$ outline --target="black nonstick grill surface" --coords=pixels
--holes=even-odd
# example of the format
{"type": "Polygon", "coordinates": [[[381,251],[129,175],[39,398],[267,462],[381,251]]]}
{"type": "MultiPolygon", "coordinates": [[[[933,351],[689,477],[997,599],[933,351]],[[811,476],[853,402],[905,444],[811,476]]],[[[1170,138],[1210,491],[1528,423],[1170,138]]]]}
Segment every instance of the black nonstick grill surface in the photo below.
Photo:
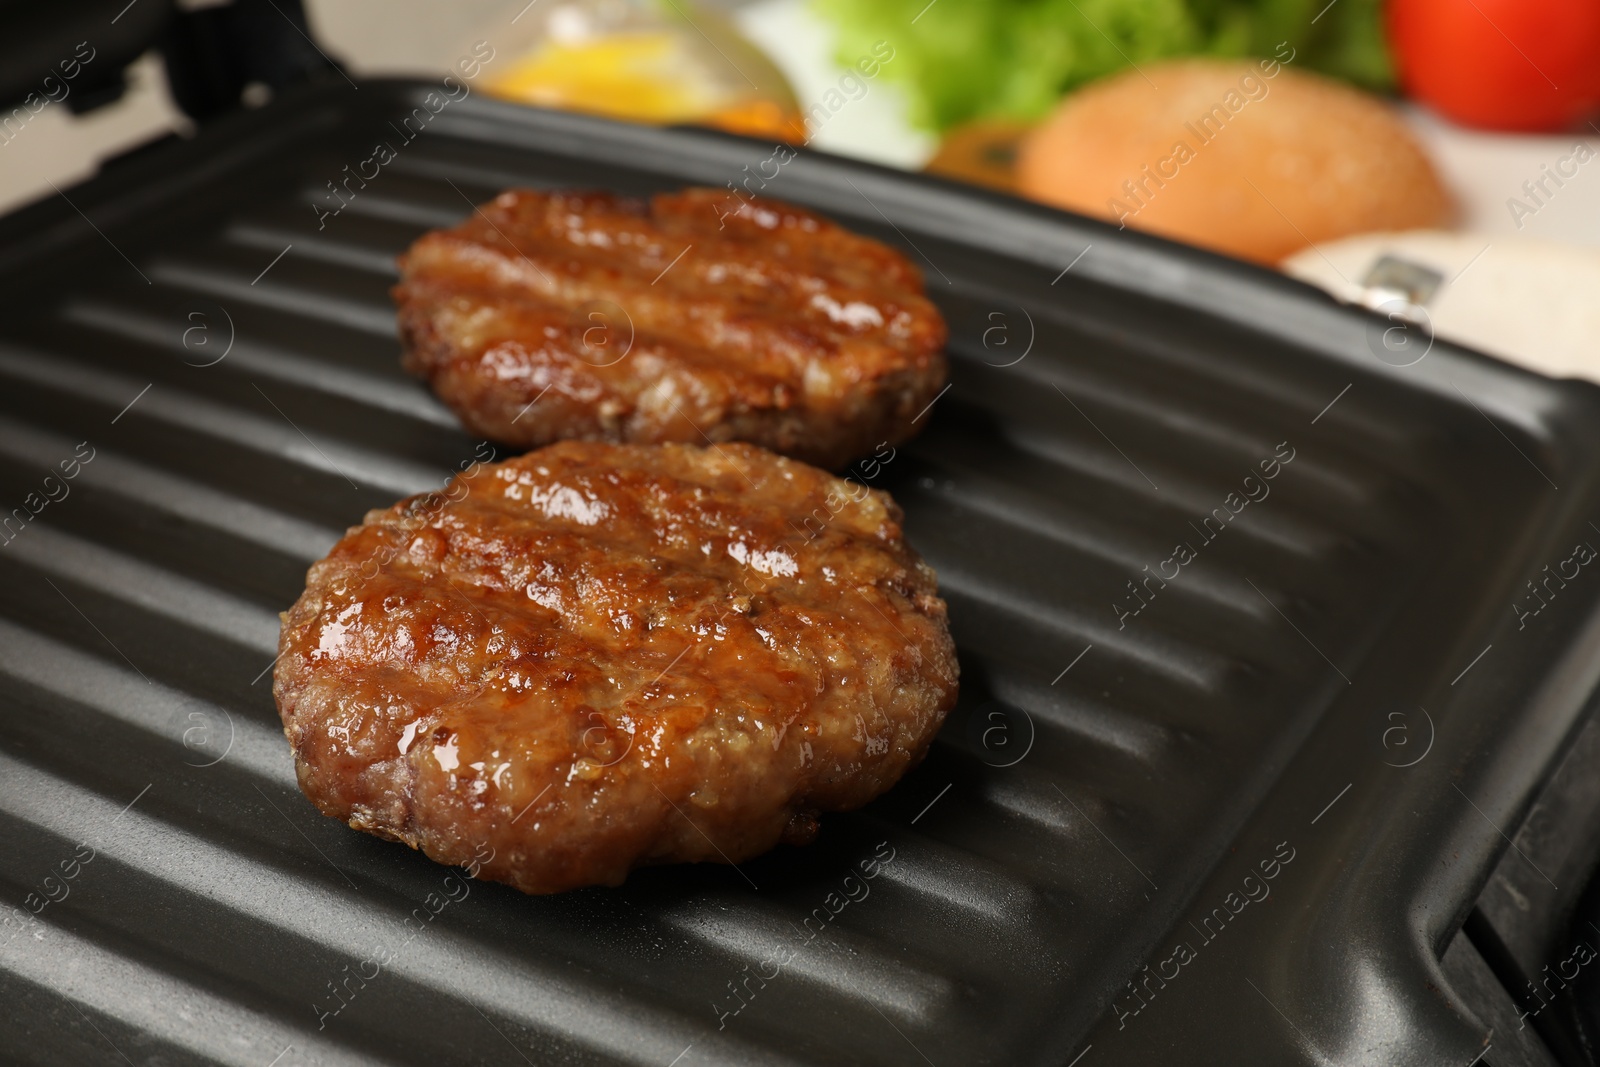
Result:
{"type": "Polygon", "coordinates": [[[636,128],[470,99],[450,106],[319,227],[317,208],[430,87],[366,82],[312,91],[136,159],[0,224],[0,505],[23,510],[0,535],[0,982],[0,1049],[19,1063],[863,1064],[1466,1063],[1493,1040],[1438,964],[1535,789],[1558,757],[1600,670],[1591,567],[1535,603],[1527,586],[1593,542],[1600,410],[1592,387],[1544,380],[1439,343],[1408,368],[1383,344],[1389,324],[1262,271],[985,194],[812,154],[785,165],[768,190],[909,250],[951,323],[953,378],[916,442],[853,473],[902,501],[911,540],[938,569],[962,658],[963,698],[926,763],[868,810],[827,820],[819,843],[740,865],[645,870],[621,888],[528,898],[325,820],[300,796],[269,692],[279,613],[300,593],[305,568],[367,510],[430,487],[486,451],[400,369],[389,297],[393,257],[426,228],[453,223],[505,185],[586,185],[641,192],[742,179],[772,148],[711,133],[636,128]]]}

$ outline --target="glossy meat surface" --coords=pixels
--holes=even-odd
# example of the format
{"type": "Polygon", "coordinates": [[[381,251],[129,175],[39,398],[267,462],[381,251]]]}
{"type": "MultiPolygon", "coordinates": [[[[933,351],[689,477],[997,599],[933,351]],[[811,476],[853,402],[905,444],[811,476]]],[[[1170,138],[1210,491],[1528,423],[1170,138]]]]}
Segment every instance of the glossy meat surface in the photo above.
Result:
{"type": "Polygon", "coordinates": [[[934,574],[902,540],[899,510],[888,496],[743,443],[712,448],[565,442],[506,462],[469,469],[441,489],[371,513],[310,570],[306,591],[283,619],[274,690],[303,789],[324,813],[453,865],[483,860],[480,874],[537,893],[620,881],[637,865],[681,861],[734,862],[815,834],[817,813],[857,808],[885,790],[920,760],[957,694],[957,664],[934,574]]]}
{"type": "Polygon", "coordinates": [[[922,413],[946,382],[945,323],[923,293],[921,274],[900,253],[799,208],[771,200],[740,200],[724,190],[690,189],[644,201],[602,192],[505,191],[453,229],[424,234],[401,259],[402,280],[394,291],[407,370],[425,380],[474,434],[524,449],[567,438],[647,443],[745,440],[831,469],[916,433],[922,413]]]}

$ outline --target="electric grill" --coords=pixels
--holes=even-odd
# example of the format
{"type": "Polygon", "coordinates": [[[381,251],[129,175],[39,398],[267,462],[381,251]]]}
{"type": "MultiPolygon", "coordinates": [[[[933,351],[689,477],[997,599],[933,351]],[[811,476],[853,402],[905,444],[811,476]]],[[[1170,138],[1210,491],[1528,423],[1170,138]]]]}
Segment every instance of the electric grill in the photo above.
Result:
{"type": "Polygon", "coordinates": [[[436,83],[337,80],[282,92],[274,103],[111,165],[100,176],[0,222],[0,637],[1,1050],[13,1062],[258,1065],[403,1063],[738,1064],[1540,1064],[1589,1062],[1571,989],[1529,999],[1575,911],[1596,852],[1598,582],[1576,545],[1599,545],[1600,402],[1592,385],[1547,380],[1439,341],[1260,269],[1004,197],[807,152],[764,189],[907,250],[951,325],[952,379],[914,442],[857,476],[896,495],[913,543],[937,569],[963,663],[962,699],[925,763],[870,808],[825,819],[819,842],[741,865],[651,868],[621,886],[536,898],[484,882],[444,899],[453,871],[321,817],[299,793],[269,691],[278,622],[312,562],[369,509],[435,486],[484,448],[400,368],[388,291],[398,251],[507,186],[597,186],[632,193],[739,180],[771,146],[707,131],[642,128],[467,97],[435,112],[412,138],[398,132],[436,83]],[[397,149],[377,175],[346,181],[380,141],[397,149]]]}

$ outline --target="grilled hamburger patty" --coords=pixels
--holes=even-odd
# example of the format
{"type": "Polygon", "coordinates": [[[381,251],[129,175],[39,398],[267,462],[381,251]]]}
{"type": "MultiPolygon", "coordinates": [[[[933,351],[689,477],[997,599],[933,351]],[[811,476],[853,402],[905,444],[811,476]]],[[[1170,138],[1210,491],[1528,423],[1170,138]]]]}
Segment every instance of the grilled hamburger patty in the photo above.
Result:
{"type": "Polygon", "coordinates": [[[644,201],[602,192],[505,191],[454,229],[428,232],[400,260],[402,279],[394,290],[406,369],[426,381],[474,434],[525,449],[568,438],[646,443],[745,440],[835,470],[884,442],[895,444],[915,433],[914,421],[944,386],[946,325],[923,293],[921,274],[901,254],[801,209],[773,201],[743,201],[717,189],[689,189],[644,201]]]}
{"type": "Polygon", "coordinates": [[[957,665],[933,571],[902,540],[899,509],[889,497],[743,443],[716,448],[565,442],[497,465],[475,466],[441,489],[371,513],[310,570],[305,593],[284,616],[273,689],[304,792],[324,813],[373,834],[410,844],[443,864],[481,863],[480,874],[534,894],[621,881],[635,866],[678,861],[740,861],[785,840],[803,844],[816,832],[816,813],[857,808],[885,790],[921,759],[957,693],[957,665]]]}

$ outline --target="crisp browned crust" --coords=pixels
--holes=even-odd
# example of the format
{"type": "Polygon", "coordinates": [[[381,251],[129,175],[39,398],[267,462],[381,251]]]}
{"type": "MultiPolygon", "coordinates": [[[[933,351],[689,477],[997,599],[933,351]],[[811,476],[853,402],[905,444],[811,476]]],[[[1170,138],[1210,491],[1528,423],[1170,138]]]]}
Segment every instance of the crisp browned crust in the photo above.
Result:
{"type": "Polygon", "coordinates": [[[944,385],[946,324],[924,295],[920,273],[900,254],[804,210],[774,201],[738,199],[725,191],[692,189],[643,201],[600,192],[507,191],[455,228],[424,234],[401,259],[402,280],[394,290],[406,369],[427,381],[473,433],[510,445],[530,448],[562,439],[695,443],[746,440],[831,469],[915,434],[914,420],[944,385]]]}
{"type": "Polygon", "coordinates": [[[306,591],[284,617],[273,689],[304,791],[323,812],[368,832],[410,844],[442,863],[466,864],[493,851],[480,874],[537,893],[621,881],[634,866],[677,861],[737,861],[815,833],[817,813],[857,808],[888,788],[921,759],[957,693],[957,665],[933,571],[902,541],[899,510],[889,497],[751,446],[636,446],[565,442],[500,464],[473,468],[440,490],[371,513],[309,571],[306,591]]]}

